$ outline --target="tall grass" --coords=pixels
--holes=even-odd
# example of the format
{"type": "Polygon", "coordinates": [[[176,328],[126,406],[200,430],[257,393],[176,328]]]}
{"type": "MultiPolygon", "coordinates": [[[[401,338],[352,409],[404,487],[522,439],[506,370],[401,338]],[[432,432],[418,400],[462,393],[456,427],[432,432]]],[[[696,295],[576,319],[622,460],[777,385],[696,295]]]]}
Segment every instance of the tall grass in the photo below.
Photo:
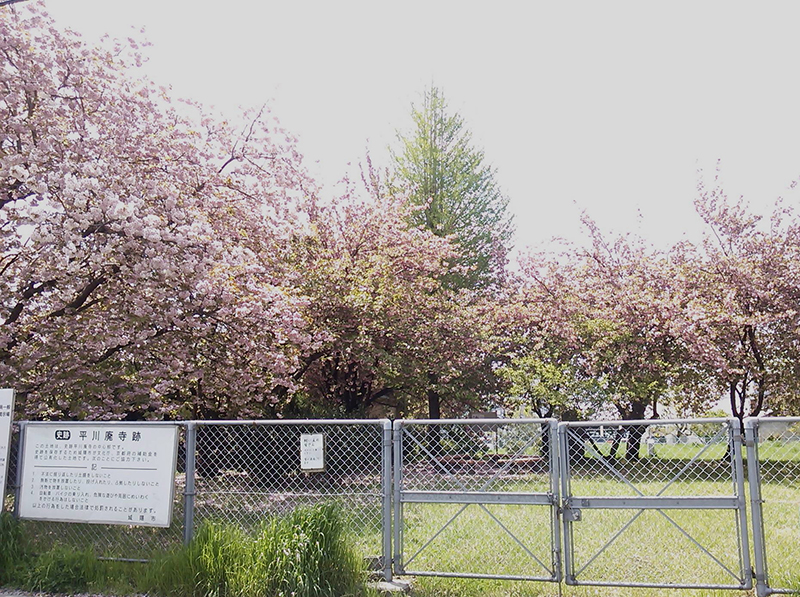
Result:
{"type": "Polygon", "coordinates": [[[86,590],[96,582],[101,574],[99,562],[91,551],[75,551],[63,546],[58,546],[40,555],[33,559],[22,575],[22,583],[25,589],[36,592],[57,593],[71,593],[86,590]]]}
{"type": "Polygon", "coordinates": [[[10,582],[14,579],[18,568],[21,564],[25,550],[23,542],[23,538],[19,523],[10,513],[4,512],[0,512],[0,585],[10,582]]]}
{"type": "Polygon", "coordinates": [[[99,561],[93,551],[88,549],[77,549],[58,544],[52,545],[50,549],[35,554],[33,546],[26,540],[23,525],[9,513],[2,513],[0,517],[0,586],[10,586],[38,592],[59,593],[69,593],[87,590],[95,586],[112,593],[129,593],[135,591],[138,570],[125,563],[99,561]]]}
{"type": "Polygon", "coordinates": [[[344,530],[339,508],[333,504],[320,504],[314,506],[298,508],[287,516],[274,518],[264,523],[256,536],[251,536],[232,526],[213,523],[204,524],[190,545],[154,563],[143,588],[149,592],[176,597],[336,597],[362,594],[365,577],[362,561],[352,548],[344,530]]]}
{"type": "Polygon", "coordinates": [[[83,592],[90,589],[112,594],[147,593],[168,597],[336,597],[364,595],[367,576],[363,561],[352,546],[351,538],[346,534],[340,508],[333,503],[298,508],[289,514],[266,521],[254,536],[230,524],[208,523],[203,525],[189,545],[156,558],[146,565],[99,561],[93,552],[59,545],[35,555],[25,545],[20,523],[7,513],[0,516],[0,584],[38,592],[65,593],[83,592]]]}

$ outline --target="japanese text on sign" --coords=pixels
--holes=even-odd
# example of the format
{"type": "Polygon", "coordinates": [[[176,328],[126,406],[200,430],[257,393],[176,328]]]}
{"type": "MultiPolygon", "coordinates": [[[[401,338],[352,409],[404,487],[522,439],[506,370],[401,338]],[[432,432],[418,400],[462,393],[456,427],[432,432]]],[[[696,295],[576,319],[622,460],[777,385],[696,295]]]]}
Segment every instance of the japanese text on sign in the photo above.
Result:
{"type": "Polygon", "coordinates": [[[61,423],[27,425],[25,430],[20,517],[31,519],[167,527],[171,520],[177,447],[177,426],[161,426],[61,423]]]}
{"type": "Polygon", "coordinates": [[[300,441],[301,465],[301,470],[308,472],[321,472],[325,470],[325,444],[323,434],[301,434],[300,441]]]}

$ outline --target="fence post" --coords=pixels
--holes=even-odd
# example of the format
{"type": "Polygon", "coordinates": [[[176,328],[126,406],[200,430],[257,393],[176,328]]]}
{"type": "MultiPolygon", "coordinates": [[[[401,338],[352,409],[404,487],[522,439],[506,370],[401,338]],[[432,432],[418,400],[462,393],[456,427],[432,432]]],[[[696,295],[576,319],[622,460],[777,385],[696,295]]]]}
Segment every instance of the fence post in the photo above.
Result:
{"type": "Polygon", "coordinates": [[[189,544],[193,538],[194,524],[195,491],[196,445],[196,423],[193,421],[189,421],[186,427],[185,489],[184,494],[184,544],[189,544]]]}
{"type": "Polygon", "coordinates": [[[22,473],[25,435],[26,421],[19,421],[19,432],[17,446],[17,452],[15,478],[14,499],[14,505],[12,513],[15,519],[19,519],[20,502],[22,491],[22,473]]]}
{"type": "Polygon", "coordinates": [[[389,583],[392,579],[392,464],[391,460],[392,454],[392,421],[384,419],[382,429],[382,507],[383,569],[384,578],[389,583]]]}
{"type": "Polygon", "coordinates": [[[729,420],[732,428],[731,440],[733,463],[733,468],[738,505],[738,512],[741,537],[741,563],[744,583],[742,589],[752,589],[752,571],[750,559],[749,537],[746,511],[745,480],[743,462],[742,446],[744,442],[743,433],[739,419],[734,417],[729,420]]]}
{"type": "Polygon", "coordinates": [[[755,571],[757,597],[766,597],[770,592],[768,584],[762,504],[760,464],[758,458],[758,418],[749,418],[744,421],[745,433],[745,441],[747,449],[748,481],[750,493],[755,571]]]}
{"type": "Polygon", "coordinates": [[[562,537],[563,543],[563,564],[562,577],[567,585],[576,584],[572,567],[573,544],[570,523],[564,515],[564,509],[570,494],[570,485],[569,474],[570,470],[569,455],[569,428],[567,423],[561,421],[558,425],[559,465],[559,480],[561,488],[559,509],[561,514],[563,529],[562,537]]]}
{"type": "Polygon", "coordinates": [[[549,457],[551,492],[553,503],[551,507],[552,517],[553,569],[554,580],[559,583],[562,579],[562,564],[560,516],[561,504],[560,469],[561,456],[559,447],[558,426],[558,420],[551,419],[548,424],[549,457]]]}
{"type": "Polygon", "coordinates": [[[403,551],[402,538],[402,528],[403,524],[402,517],[401,489],[402,481],[402,420],[395,420],[393,424],[393,453],[394,469],[393,473],[394,513],[394,545],[393,554],[394,572],[400,574],[404,573],[402,558],[403,551]]]}

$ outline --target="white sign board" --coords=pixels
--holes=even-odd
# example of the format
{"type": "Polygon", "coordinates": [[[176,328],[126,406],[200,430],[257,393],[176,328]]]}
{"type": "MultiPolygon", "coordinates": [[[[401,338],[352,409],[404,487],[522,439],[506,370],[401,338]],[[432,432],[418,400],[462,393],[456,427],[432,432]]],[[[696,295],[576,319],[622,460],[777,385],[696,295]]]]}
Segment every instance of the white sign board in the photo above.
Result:
{"type": "Polygon", "coordinates": [[[5,499],[5,485],[9,463],[11,431],[14,409],[14,391],[10,389],[0,389],[0,512],[2,512],[5,499]]]}
{"type": "Polygon", "coordinates": [[[307,472],[321,472],[325,470],[325,443],[323,434],[301,434],[300,440],[301,470],[307,472]]]}
{"type": "Polygon", "coordinates": [[[177,451],[177,425],[154,426],[105,423],[48,423],[44,424],[29,424],[25,426],[21,497],[19,511],[20,518],[57,521],[167,527],[171,524],[177,451]]]}

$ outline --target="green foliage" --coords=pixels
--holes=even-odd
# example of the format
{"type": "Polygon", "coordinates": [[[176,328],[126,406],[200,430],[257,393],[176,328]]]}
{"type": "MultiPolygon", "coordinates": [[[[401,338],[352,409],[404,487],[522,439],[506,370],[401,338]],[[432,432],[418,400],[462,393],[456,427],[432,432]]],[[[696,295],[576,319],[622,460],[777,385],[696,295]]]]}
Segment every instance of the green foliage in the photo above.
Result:
{"type": "Polygon", "coordinates": [[[91,589],[109,593],[147,593],[170,597],[331,597],[366,594],[364,583],[366,577],[363,561],[353,548],[344,528],[338,504],[329,503],[297,508],[286,516],[273,518],[265,522],[255,537],[230,524],[206,523],[201,526],[191,544],[155,559],[146,565],[98,560],[91,550],[77,551],[61,544],[36,556],[31,555],[24,547],[20,524],[7,513],[0,517],[0,585],[14,586],[37,592],[60,593],[84,592],[91,589]]]}
{"type": "Polygon", "coordinates": [[[38,556],[28,570],[24,580],[24,587],[28,590],[39,592],[56,593],[65,593],[85,591],[98,579],[100,568],[98,561],[92,551],[76,551],[65,546],[56,546],[55,548],[38,556]]]}
{"type": "Polygon", "coordinates": [[[453,426],[446,429],[439,438],[440,450],[446,454],[465,456],[472,458],[477,457],[487,449],[487,443],[483,433],[480,429],[460,426],[453,426]]]}
{"type": "Polygon", "coordinates": [[[175,595],[211,597],[225,597],[234,594],[230,589],[233,580],[241,576],[241,566],[245,564],[247,551],[246,546],[249,540],[243,532],[232,526],[215,523],[206,523],[200,527],[194,539],[190,545],[167,556],[153,565],[148,578],[148,589],[164,595],[175,595]]]}
{"type": "MultiPolygon", "coordinates": [[[[727,436],[723,431],[720,424],[698,424],[691,427],[692,432],[699,437],[707,441],[716,438],[721,441],[726,442],[727,440],[727,436]]],[[[713,409],[703,414],[701,418],[727,418],[730,414],[719,408],[713,409]]]]}
{"type": "Polygon", "coordinates": [[[511,358],[510,363],[497,369],[497,374],[509,383],[510,394],[523,400],[522,404],[509,405],[516,411],[525,412],[531,409],[539,417],[562,417],[569,412],[580,415],[580,411],[588,408],[595,411],[601,401],[602,391],[601,383],[596,379],[582,376],[577,368],[570,363],[559,362],[557,358],[552,358],[544,351],[539,351],[537,355],[528,355],[511,358]]]}
{"type": "MultiPolygon", "coordinates": [[[[322,504],[317,506],[296,509],[287,519],[272,519],[256,539],[257,560],[253,563],[256,573],[248,578],[261,577],[267,584],[267,593],[279,596],[301,596],[344,595],[356,593],[362,577],[360,560],[346,541],[338,507],[334,504],[322,504]]],[[[245,594],[254,594],[248,590],[245,594]]]]}
{"type": "Polygon", "coordinates": [[[19,523],[10,513],[0,513],[0,584],[11,582],[15,578],[19,568],[23,566],[26,551],[19,523]]]}
{"type": "Polygon", "coordinates": [[[363,566],[346,537],[338,505],[321,504],[315,506],[298,508],[286,517],[276,517],[266,522],[254,538],[234,527],[215,523],[204,523],[190,545],[163,558],[154,564],[144,587],[148,592],[178,597],[290,597],[313,597],[355,595],[361,593],[364,577],[363,566]]]}
{"type": "Polygon", "coordinates": [[[410,196],[411,201],[420,208],[412,216],[413,223],[442,237],[453,236],[460,252],[446,281],[454,288],[472,288],[489,286],[501,279],[513,230],[510,216],[507,211],[508,201],[496,183],[494,170],[484,162],[484,153],[472,146],[471,135],[464,127],[464,120],[457,114],[449,114],[444,96],[439,89],[433,87],[425,91],[422,108],[411,109],[415,128],[410,136],[397,135],[402,145],[401,153],[393,153],[396,181],[410,196]]]}

